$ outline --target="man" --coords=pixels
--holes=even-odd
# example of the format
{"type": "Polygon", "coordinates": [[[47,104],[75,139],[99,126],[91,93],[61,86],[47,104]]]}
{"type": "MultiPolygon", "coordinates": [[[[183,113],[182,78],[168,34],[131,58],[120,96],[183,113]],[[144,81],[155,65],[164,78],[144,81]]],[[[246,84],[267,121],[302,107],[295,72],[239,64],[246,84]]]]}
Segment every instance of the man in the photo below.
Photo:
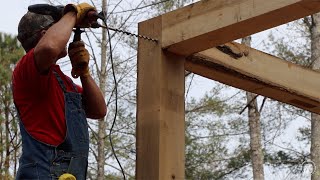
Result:
{"type": "Polygon", "coordinates": [[[63,74],[56,62],[61,58],[67,55],[66,46],[71,35],[74,27],[89,27],[91,21],[95,20],[87,16],[89,11],[95,11],[94,7],[84,3],[77,5],[68,4],[64,9],[64,14],[58,22],[54,22],[50,16],[36,14],[29,12],[23,16],[19,23],[18,32],[18,38],[26,52],[26,53],[17,64],[14,70],[12,78],[13,94],[15,104],[19,113],[20,121],[20,128],[22,139],[22,154],[19,161],[19,167],[16,179],[37,179],[41,180],[52,179],[56,179],[67,174],[78,180],[84,180],[86,176],[89,146],[89,142],[88,127],[86,117],[94,119],[98,119],[104,117],[106,113],[106,104],[102,93],[94,81],[89,72],[88,64],[89,60],[89,55],[82,41],[74,42],[69,45],[69,55],[71,62],[73,75],[79,76],[82,84],[82,88],[72,82],[70,78],[63,74]]]}

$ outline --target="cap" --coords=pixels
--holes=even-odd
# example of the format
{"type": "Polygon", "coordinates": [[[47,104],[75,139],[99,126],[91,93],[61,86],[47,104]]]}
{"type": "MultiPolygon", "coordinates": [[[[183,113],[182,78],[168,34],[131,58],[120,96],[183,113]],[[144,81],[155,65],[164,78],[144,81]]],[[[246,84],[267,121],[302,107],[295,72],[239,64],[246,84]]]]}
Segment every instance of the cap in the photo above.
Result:
{"type": "Polygon", "coordinates": [[[31,37],[33,36],[39,31],[46,28],[54,23],[54,19],[52,17],[48,15],[44,15],[33,13],[29,11],[21,18],[21,19],[18,26],[18,39],[22,44],[31,37]]]}

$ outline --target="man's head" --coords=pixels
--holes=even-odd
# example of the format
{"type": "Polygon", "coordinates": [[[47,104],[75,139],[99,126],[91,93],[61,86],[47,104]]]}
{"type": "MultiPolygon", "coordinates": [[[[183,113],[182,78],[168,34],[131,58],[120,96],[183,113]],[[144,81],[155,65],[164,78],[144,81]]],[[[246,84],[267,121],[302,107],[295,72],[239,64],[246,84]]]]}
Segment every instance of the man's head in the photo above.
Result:
{"type": "Polygon", "coordinates": [[[18,26],[18,39],[21,43],[26,52],[27,52],[36,46],[36,45],[42,36],[43,34],[54,22],[53,18],[51,16],[45,15],[36,14],[31,12],[27,12],[21,19],[18,26]]]}

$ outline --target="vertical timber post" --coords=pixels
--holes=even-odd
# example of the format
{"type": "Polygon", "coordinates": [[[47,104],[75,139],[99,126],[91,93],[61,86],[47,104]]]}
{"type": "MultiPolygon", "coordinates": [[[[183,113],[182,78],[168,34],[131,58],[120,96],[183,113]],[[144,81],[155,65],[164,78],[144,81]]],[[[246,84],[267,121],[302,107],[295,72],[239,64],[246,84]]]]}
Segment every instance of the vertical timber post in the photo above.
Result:
{"type": "Polygon", "coordinates": [[[159,40],[157,43],[139,38],[138,55],[138,71],[137,94],[137,152],[136,175],[136,180],[184,180],[185,154],[185,114],[184,99],[185,77],[184,58],[180,56],[164,51],[161,47],[162,29],[162,19],[160,15],[159,17],[155,18],[139,23],[139,34],[151,37],[159,40]]]}

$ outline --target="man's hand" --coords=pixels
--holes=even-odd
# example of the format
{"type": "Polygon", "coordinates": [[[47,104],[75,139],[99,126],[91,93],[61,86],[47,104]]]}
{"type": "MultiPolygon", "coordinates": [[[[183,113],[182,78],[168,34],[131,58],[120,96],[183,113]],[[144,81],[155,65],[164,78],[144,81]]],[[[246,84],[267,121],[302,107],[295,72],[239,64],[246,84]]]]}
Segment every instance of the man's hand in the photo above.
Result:
{"type": "Polygon", "coordinates": [[[72,67],[72,72],[71,70],[72,77],[77,78],[80,76],[81,77],[85,77],[90,76],[89,69],[88,65],[89,63],[90,56],[89,53],[85,47],[84,42],[82,41],[77,41],[69,44],[68,51],[69,57],[71,61],[72,67]]]}
{"type": "Polygon", "coordinates": [[[76,27],[86,28],[91,26],[91,23],[96,21],[98,19],[95,17],[88,17],[88,12],[95,11],[96,13],[96,8],[86,3],[82,3],[77,5],[73,4],[69,4],[65,6],[64,10],[64,14],[68,13],[68,12],[72,11],[76,12],[77,16],[76,25],[76,27]]]}

